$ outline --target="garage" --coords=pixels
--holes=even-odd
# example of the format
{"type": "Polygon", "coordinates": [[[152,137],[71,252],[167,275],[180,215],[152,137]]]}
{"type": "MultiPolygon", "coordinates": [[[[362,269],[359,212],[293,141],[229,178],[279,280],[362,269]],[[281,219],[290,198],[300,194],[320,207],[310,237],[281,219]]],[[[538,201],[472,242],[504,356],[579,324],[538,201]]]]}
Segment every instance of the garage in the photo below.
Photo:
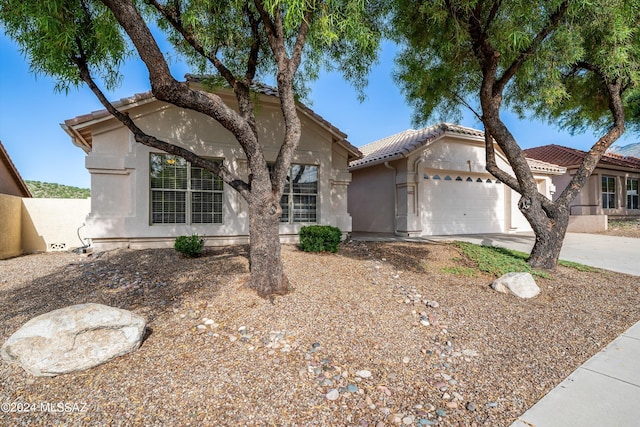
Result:
{"type": "Polygon", "coordinates": [[[422,196],[422,209],[420,213],[423,235],[441,235],[491,233],[502,233],[505,229],[505,220],[504,185],[489,175],[479,175],[448,173],[444,173],[436,171],[426,171],[419,189],[422,196]]]}
{"type": "MultiPolygon", "coordinates": [[[[442,123],[427,128],[407,130],[360,147],[363,157],[350,163],[349,168],[352,178],[348,191],[348,209],[352,219],[354,232],[389,234],[400,236],[417,236],[497,233],[531,231],[530,226],[513,202],[518,200],[517,193],[488,173],[486,169],[485,139],[483,131],[452,124],[442,123]]],[[[526,159],[542,194],[551,199],[551,176],[564,172],[558,166],[526,159]]],[[[495,145],[496,164],[502,171],[514,175],[503,152],[495,145]]]]}

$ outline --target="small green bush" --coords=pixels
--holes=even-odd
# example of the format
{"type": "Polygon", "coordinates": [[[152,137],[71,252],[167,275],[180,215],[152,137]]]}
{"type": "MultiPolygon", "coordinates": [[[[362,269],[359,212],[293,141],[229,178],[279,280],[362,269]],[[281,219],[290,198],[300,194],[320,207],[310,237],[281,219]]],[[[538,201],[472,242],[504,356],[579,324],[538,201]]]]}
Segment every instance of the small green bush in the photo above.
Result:
{"type": "Polygon", "coordinates": [[[197,257],[201,255],[204,245],[204,241],[201,237],[196,234],[189,236],[178,236],[175,241],[174,245],[174,249],[179,252],[186,256],[191,257],[197,257]]]}
{"type": "Polygon", "coordinates": [[[305,226],[301,228],[299,233],[300,241],[300,247],[303,251],[310,252],[337,252],[339,243],[341,239],[342,233],[339,228],[331,226],[314,225],[312,226],[305,226]]]}

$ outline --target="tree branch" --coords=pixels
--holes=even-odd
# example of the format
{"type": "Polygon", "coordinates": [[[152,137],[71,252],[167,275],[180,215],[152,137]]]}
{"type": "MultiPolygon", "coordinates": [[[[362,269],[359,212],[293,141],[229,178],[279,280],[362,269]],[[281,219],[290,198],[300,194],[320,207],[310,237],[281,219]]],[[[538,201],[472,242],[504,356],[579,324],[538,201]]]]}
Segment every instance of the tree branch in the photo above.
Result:
{"type": "Polygon", "coordinates": [[[611,112],[613,120],[613,124],[605,134],[599,138],[586,155],[569,183],[557,200],[558,203],[567,203],[574,199],[580,191],[584,183],[596,168],[598,163],[607,150],[625,131],[625,118],[624,107],[622,99],[623,87],[620,81],[611,82],[607,82],[603,73],[596,67],[588,64],[588,68],[582,67],[596,73],[605,83],[609,97],[609,109],[611,112]]]}
{"type": "Polygon", "coordinates": [[[486,34],[497,15],[497,13],[502,5],[502,0],[496,0],[498,1],[494,1],[491,9],[486,20],[484,27],[482,31],[486,34]]]}
{"type": "Polygon", "coordinates": [[[170,73],[167,63],[146,23],[131,0],[101,0],[112,12],[132,41],[140,57],[146,65],[149,75],[153,94],[158,99],[180,107],[197,111],[215,119],[225,128],[233,134],[245,153],[249,157],[261,156],[261,149],[257,139],[256,134],[249,121],[225,104],[220,97],[214,94],[189,88],[187,84],[176,81],[170,73]]]}
{"type": "Polygon", "coordinates": [[[518,55],[516,59],[512,62],[502,75],[496,82],[493,88],[494,94],[502,93],[504,88],[521,67],[526,60],[530,57],[551,32],[557,28],[568,10],[569,5],[569,1],[565,0],[551,16],[546,26],[541,29],[528,47],[518,55]]]}
{"type": "Polygon", "coordinates": [[[250,24],[252,34],[253,42],[251,46],[247,66],[247,70],[244,77],[245,83],[249,88],[254,79],[257,69],[259,53],[262,43],[262,38],[259,29],[260,20],[255,17],[246,4],[245,7],[245,12],[250,24]]]}
{"type": "Polygon", "coordinates": [[[107,110],[111,114],[132,132],[136,141],[144,145],[159,149],[168,153],[180,156],[195,165],[210,171],[221,178],[226,183],[236,190],[246,199],[250,196],[250,190],[249,185],[227,169],[224,165],[205,159],[186,149],[158,139],[145,133],[133,121],[128,114],[120,112],[106,97],[97,85],[91,75],[84,56],[81,55],[72,59],[80,71],[80,78],[85,82],[101,103],[107,110]]]}
{"type": "Polygon", "coordinates": [[[307,35],[309,30],[309,24],[311,17],[312,13],[312,9],[307,9],[304,14],[304,16],[298,30],[296,39],[292,53],[290,62],[289,66],[292,70],[292,74],[296,72],[300,64],[302,56],[303,49],[305,44],[307,35]]]}
{"type": "Polygon", "coordinates": [[[273,21],[261,0],[255,0],[254,3],[258,11],[264,26],[268,41],[275,56],[276,62],[280,62],[283,58],[282,57],[286,58],[286,51],[279,49],[279,44],[280,42],[284,48],[284,39],[279,37],[280,32],[276,27],[276,22],[274,17],[273,21]]]}
{"type": "Polygon", "coordinates": [[[238,101],[241,116],[245,119],[251,128],[253,133],[257,136],[257,130],[253,105],[250,95],[250,87],[256,72],[259,49],[260,49],[260,38],[258,25],[250,12],[248,6],[244,9],[251,24],[252,30],[253,41],[247,64],[247,69],[244,80],[239,80],[233,73],[217,56],[214,52],[207,51],[204,47],[197,39],[193,32],[188,30],[182,23],[178,6],[173,12],[165,7],[156,0],[144,0],[149,4],[155,8],[171,25],[175,30],[179,32],[187,43],[198,53],[212,63],[234,92],[238,101]]]}
{"type": "Polygon", "coordinates": [[[221,75],[227,81],[231,88],[235,90],[237,80],[231,71],[218,59],[216,55],[206,51],[204,47],[201,45],[192,32],[187,31],[180,18],[179,4],[176,3],[176,9],[174,13],[161,4],[156,0],[144,0],[150,5],[156,9],[171,25],[176,31],[178,31],[191,47],[202,56],[207,59],[212,63],[221,75]]]}
{"type": "Polygon", "coordinates": [[[494,141],[490,134],[490,132],[485,128],[484,136],[485,140],[486,164],[486,170],[502,182],[517,192],[521,193],[520,185],[516,178],[499,168],[496,159],[494,141]]]}
{"type": "Polygon", "coordinates": [[[450,91],[455,98],[463,105],[469,109],[476,117],[481,123],[482,121],[482,117],[467,101],[456,92],[450,91]]]}

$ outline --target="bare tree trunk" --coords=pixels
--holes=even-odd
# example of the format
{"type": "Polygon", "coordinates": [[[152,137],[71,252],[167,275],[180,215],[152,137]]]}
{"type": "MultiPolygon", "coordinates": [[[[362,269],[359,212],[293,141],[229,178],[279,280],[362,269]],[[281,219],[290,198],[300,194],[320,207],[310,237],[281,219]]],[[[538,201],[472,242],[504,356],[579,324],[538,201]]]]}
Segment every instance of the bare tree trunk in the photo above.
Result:
{"type": "Polygon", "coordinates": [[[529,206],[527,197],[522,197],[519,203],[519,208],[530,224],[535,234],[535,242],[527,262],[534,268],[553,270],[556,268],[559,257],[567,229],[569,220],[569,211],[567,207],[556,203],[552,211],[546,210],[538,203],[534,202],[529,206]]]}
{"type": "Polygon", "coordinates": [[[251,197],[249,201],[249,223],[250,247],[249,251],[250,277],[249,287],[254,290],[262,297],[272,297],[276,295],[285,295],[288,291],[288,281],[285,274],[281,257],[281,250],[279,230],[281,211],[279,201],[272,197],[251,197]]]}

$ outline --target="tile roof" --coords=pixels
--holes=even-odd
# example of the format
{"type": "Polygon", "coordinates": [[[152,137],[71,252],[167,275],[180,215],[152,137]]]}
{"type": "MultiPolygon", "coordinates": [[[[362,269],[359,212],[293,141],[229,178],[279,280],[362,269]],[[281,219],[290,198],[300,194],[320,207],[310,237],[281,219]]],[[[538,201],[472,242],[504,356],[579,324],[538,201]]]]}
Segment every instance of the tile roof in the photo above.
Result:
{"type": "Polygon", "coordinates": [[[32,197],[32,195],[26,184],[22,178],[1,141],[0,142],[0,163],[4,163],[7,170],[12,177],[16,185],[21,192],[20,197],[32,197]]]}
{"type": "MultiPolygon", "coordinates": [[[[75,117],[67,120],[61,126],[75,139],[80,138],[79,144],[74,141],[76,145],[81,145],[90,150],[92,141],[90,129],[82,129],[95,120],[100,120],[111,116],[108,110],[104,109],[75,117]]],[[[355,159],[360,158],[362,154],[359,149],[346,140],[347,135],[324,118],[302,103],[297,102],[298,108],[305,114],[320,124],[338,137],[338,143],[351,153],[351,158],[355,159]]],[[[123,98],[112,103],[117,109],[126,109],[156,100],[151,91],[135,94],[132,96],[123,98]]],[[[256,92],[264,95],[278,97],[278,89],[261,83],[254,83],[251,88],[256,92]]],[[[207,78],[204,76],[186,74],[185,78],[188,83],[201,83],[207,78]]]]}
{"type": "Polygon", "coordinates": [[[416,130],[410,129],[387,137],[360,147],[359,148],[363,155],[361,159],[354,161],[350,163],[350,168],[356,168],[366,166],[400,158],[406,155],[449,132],[464,135],[468,135],[480,139],[484,138],[484,133],[478,130],[453,124],[441,123],[432,126],[416,130]]]}
{"type": "MultiPolygon", "coordinates": [[[[584,151],[554,144],[547,145],[523,150],[527,157],[546,162],[550,162],[570,168],[579,166],[583,160],[587,153],[584,151]]],[[[606,166],[613,167],[620,167],[636,169],[640,169],[640,158],[638,158],[610,153],[605,153],[597,165],[600,167],[606,166]]]]}
{"type": "MultiPolygon", "coordinates": [[[[449,133],[471,137],[480,141],[484,141],[484,131],[449,123],[441,123],[432,126],[417,130],[411,129],[401,132],[363,146],[359,147],[363,157],[350,163],[350,169],[356,169],[381,163],[386,161],[395,160],[403,157],[433,141],[449,133]]],[[[550,162],[546,162],[527,158],[530,168],[535,171],[554,173],[564,173],[566,169],[550,162]]]]}

